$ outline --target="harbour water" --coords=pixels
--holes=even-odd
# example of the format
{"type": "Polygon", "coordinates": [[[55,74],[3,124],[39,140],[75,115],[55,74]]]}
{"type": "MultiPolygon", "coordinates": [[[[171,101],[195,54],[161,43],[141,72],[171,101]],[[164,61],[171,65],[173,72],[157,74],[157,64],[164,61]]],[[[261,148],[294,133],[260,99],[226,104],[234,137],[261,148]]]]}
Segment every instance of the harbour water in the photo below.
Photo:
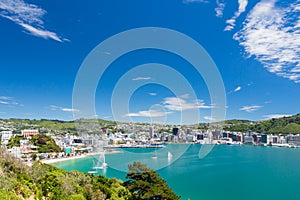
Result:
{"type": "MultiPolygon", "coordinates": [[[[98,172],[108,177],[114,177],[125,180],[127,164],[137,160],[141,161],[151,167],[156,169],[160,176],[166,179],[168,184],[174,191],[184,199],[198,200],[201,199],[246,199],[300,199],[300,194],[299,190],[300,182],[300,149],[252,146],[240,146],[216,145],[208,155],[200,159],[199,156],[199,151],[202,145],[197,144],[193,145],[168,145],[164,150],[148,149],[124,149],[123,153],[106,155],[107,168],[98,172]],[[156,156],[150,156],[155,154],[156,156]]],[[[58,167],[69,171],[74,170],[85,172],[91,170],[95,157],[88,157],[81,159],[68,161],[52,164],[58,167]]]]}

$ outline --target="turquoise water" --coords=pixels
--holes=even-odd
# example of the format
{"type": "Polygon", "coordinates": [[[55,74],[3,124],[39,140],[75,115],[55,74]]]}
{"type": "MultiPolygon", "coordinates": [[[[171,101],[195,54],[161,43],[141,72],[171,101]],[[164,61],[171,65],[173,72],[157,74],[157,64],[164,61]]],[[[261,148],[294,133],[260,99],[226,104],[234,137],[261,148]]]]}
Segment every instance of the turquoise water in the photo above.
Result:
{"type": "MultiPolygon", "coordinates": [[[[184,199],[198,200],[199,199],[267,199],[300,199],[300,149],[250,146],[238,146],[216,145],[206,157],[199,159],[198,155],[201,145],[170,145],[164,150],[142,149],[128,149],[122,153],[118,154],[110,154],[106,155],[106,161],[110,167],[100,173],[108,177],[114,177],[125,180],[126,173],[124,168],[128,163],[132,163],[132,159],[136,159],[136,155],[147,157],[141,161],[154,168],[157,168],[170,162],[171,164],[157,171],[161,177],[165,178],[172,189],[184,199]],[[172,164],[166,153],[169,149],[173,153],[172,164]],[[180,157],[181,151],[187,147],[187,151],[180,157]],[[124,172],[112,168],[124,169],[124,172]],[[158,158],[153,158],[154,154],[158,158]],[[180,151],[176,152],[179,148],[180,151]]],[[[84,172],[91,170],[94,157],[57,163],[54,165],[67,170],[78,170],[84,172]]]]}

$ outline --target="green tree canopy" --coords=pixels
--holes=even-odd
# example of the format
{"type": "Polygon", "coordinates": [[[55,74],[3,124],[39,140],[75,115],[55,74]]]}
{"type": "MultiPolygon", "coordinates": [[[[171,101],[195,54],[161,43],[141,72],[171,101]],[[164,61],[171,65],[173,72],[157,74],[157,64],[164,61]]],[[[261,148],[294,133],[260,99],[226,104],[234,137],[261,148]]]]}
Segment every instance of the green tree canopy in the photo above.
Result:
{"type": "Polygon", "coordinates": [[[171,200],[176,200],[180,198],[180,197],[175,194],[172,190],[172,189],[168,187],[165,180],[159,177],[159,176],[154,170],[150,169],[145,165],[139,162],[134,162],[133,164],[128,166],[129,168],[129,172],[125,178],[130,179],[124,183],[124,184],[129,190],[132,194],[132,199],[135,200],[171,200]]]}

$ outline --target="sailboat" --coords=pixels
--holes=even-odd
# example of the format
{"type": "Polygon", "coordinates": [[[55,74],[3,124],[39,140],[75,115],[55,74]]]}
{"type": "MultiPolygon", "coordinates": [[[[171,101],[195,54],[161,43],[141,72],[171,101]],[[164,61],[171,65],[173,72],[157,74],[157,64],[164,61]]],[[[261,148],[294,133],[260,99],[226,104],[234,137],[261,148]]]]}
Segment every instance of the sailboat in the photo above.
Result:
{"type": "Polygon", "coordinates": [[[107,163],[105,161],[105,153],[103,152],[99,154],[99,158],[93,161],[93,169],[103,169],[107,168],[107,163]]]}
{"type": "Polygon", "coordinates": [[[171,152],[168,152],[168,160],[171,160],[173,156],[171,152]]]}

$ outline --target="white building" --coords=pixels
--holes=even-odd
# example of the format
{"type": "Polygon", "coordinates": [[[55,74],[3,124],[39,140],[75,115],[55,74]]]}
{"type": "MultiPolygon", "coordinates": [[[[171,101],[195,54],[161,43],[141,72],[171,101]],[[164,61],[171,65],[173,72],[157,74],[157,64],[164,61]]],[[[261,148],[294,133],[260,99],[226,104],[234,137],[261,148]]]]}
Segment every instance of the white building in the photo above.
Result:
{"type": "Polygon", "coordinates": [[[21,153],[21,148],[19,147],[17,147],[13,146],[15,147],[11,147],[13,148],[6,150],[15,157],[18,158],[20,158],[22,154],[21,153]]]}
{"type": "Polygon", "coordinates": [[[8,144],[8,142],[13,135],[12,131],[2,131],[1,134],[1,144],[6,145],[8,144]]]}

